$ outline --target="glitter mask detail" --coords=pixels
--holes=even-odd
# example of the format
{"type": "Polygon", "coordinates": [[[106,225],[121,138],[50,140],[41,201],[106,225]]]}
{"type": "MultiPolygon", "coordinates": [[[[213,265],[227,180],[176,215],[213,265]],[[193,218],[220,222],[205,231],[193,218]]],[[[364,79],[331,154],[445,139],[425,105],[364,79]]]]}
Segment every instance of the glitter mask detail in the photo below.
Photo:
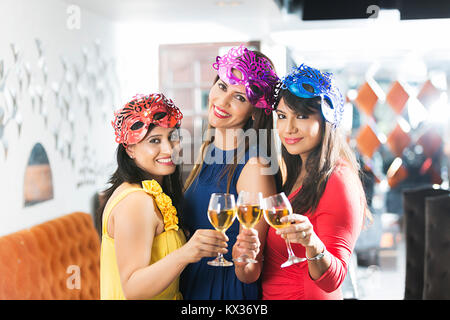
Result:
{"type": "Polygon", "coordinates": [[[322,72],[316,69],[303,64],[281,79],[281,89],[287,89],[296,96],[303,98],[307,98],[322,97],[321,110],[324,117],[328,122],[332,123],[334,127],[338,127],[342,119],[344,110],[344,100],[340,92],[335,83],[334,77],[332,73],[322,72]],[[326,100],[328,104],[323,104],[324,100],[326,100]]]}
{"type": "Polygon", "coordinates": [[[183,116],[180,110],[175,105],[172,100],[167,98],[162,94],[156,94],[144,95],[138,94],[121,109],[114,113],[115,117],[112,123],[115,130],[116,137],[115,141],[125,146],[138,143],[144,138],[148,130],[149,125],[152,124],[166,128],[179,127],[183,116]]]}
{"type": "Polygon", "coordinates": [[[266,59],[258,57],[251,51],[242,45],[238,47],[230,49],[227,54],[217,57],[213,67],[218,73],[221,80],[231,85],[244,85],[249,102],[256,107],[265,109],[268,115],[273,109],[275,87],[279,79],[269,61],[266,59]],[[242,73],[242,78],[238,78],[233,72],[234,68],[242,73]]]}

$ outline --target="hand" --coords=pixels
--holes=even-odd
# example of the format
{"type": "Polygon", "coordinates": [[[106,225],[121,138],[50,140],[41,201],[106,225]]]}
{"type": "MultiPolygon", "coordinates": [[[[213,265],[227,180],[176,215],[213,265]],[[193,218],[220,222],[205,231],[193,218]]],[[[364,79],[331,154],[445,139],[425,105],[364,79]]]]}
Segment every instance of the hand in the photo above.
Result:
{"type": "Polygon", "coordinates": [[[280,235],[285,239],[289,240],[292,243],[298,243],[306,247],[310,247],[314,246],[316,241],[317,237],[314,232],[312,224],[306,216],[294,213],[288,216],[286,216],[280,219],[281,222],[290,222],[291,225],[277,230],[276,233],[280,235]]]}
{"type": "MultiPolygon", "coordinates": [[[[252,228],[248,229],[243,228],[237,237],[237,241],[233,247],[233,258],[237,258],[243,255],[247,256],[248,258],[255,259],[259,252],[261,244],[258,235],[258,231],[252,228]]],[[[247,264],[245,263],[241,263],[234,261],[238,266],[247,264]]]]}
{"type": "Polygon", "coordinates": [[[188,263],[194,263],[205,257],[216,257],[219,252],[223,254],[228,252],[227,248],[227,244],[228,238],[224,233],[214,230],[210,229],[199,229],[194,233],[190,239],[182,248],[185,255],[188,263]]]}

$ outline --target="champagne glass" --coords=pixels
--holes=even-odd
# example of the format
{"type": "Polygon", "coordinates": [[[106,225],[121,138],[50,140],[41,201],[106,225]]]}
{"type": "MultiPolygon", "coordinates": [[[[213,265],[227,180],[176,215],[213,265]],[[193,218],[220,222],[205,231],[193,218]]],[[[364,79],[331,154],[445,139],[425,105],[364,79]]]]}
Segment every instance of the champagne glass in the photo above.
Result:
{"type": "MultiPolygon", "coordinates": [[[[225,233],[228,228],[232,225],[236,217],[236,206],[235,199],[233,194],[219,193],[213,193],[211,196],[208,208],[208,218],[210,222],[214,227],[218,231],[225,233]]],[[[222,253],[219,252],[217,258],[211,261],[208,261],[207,264],[213,266],[219,266],[223,267],[227,266],[231,266],[234,264],[228,261],[224,258],[222,253]]]]}
{"type": "MultiPolygon", "coordinates": [[[[240,191],[237,201],[237,216],[239,221],[244,228],[249,229],[254,227],[258,222],[261,216],[261,212],[262,192],[254,192],[240,191]]],[[[244,254],[239,257],[232,260],[239,262],[257,263],[258,261],[247,256],[244,254]]]]}
{"type": "MultiPolygon", "coordinates": [[[[263,204],[263,208],[264,216],[268,224],[274,228],[279,229],[290,225],[290,222],[283,223],[279,220],[283,217],[292,214],[292,207],[286,195],[283,192],[264,199],[263,204]]],[[[288,239],[286,239],[286,243],[288,255],[289,255],[288,260],[281,265],[282,268],[289,266],[293,264],[301,262],[306,261],[306,258],[300,258],[295,256],[291,247],[290,243],[288,239]]]]}

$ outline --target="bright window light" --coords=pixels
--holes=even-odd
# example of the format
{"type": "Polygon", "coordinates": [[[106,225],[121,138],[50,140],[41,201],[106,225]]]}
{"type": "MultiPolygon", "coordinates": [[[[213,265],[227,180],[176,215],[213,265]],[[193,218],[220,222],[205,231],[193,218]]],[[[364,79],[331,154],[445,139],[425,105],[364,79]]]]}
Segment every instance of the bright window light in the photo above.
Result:
{"type": "Polygon", "coordinates": [[[439,99],[429,108],[429,115],[428,120],[433,123],[443,124],[447,123],[450,117],[450,106],[448,103],[448,97],[447,92],[442,92],[439,99]]]}

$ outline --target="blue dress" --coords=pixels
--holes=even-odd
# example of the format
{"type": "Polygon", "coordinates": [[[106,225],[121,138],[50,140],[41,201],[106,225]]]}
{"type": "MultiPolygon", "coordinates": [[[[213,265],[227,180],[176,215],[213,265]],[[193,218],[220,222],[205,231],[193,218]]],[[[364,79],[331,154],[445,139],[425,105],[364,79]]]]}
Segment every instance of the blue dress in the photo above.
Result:
{"type": "MultiPolygon", "coordinates": [[[[180,290],[185,300],[255,300],[259,298],[259,282],[245,284],[236,277],[234,266],[228,267],[207,266],[207,262],[215,258],[202,258],[198,263],[189,264],[181,274],[180,283],[180,290]]],[[[219,181],[222,171],[225,167],[228,159],[231,164],[235,150],[224,151],[211,144],[208,149],[201,171],[184,195],[183,216],[184,226],[191,235],[198,229],[214,229],[207,218],[207,210],[211,193],[226,193],[228,173],[219,181]]],[[[236,184],[243,168],[250,158],[256,156],[254,147],[250,147],[243,158],[239,160],[231,182],[229,193],[234,194],[237,201],[236,184]]],[[[228,244],[228,252],[224,256],[226,260],[232,261],[232,250],[239,232],[239,221],[235,218],[234,224],[225,232],[229,239],[228,244]]]]}

